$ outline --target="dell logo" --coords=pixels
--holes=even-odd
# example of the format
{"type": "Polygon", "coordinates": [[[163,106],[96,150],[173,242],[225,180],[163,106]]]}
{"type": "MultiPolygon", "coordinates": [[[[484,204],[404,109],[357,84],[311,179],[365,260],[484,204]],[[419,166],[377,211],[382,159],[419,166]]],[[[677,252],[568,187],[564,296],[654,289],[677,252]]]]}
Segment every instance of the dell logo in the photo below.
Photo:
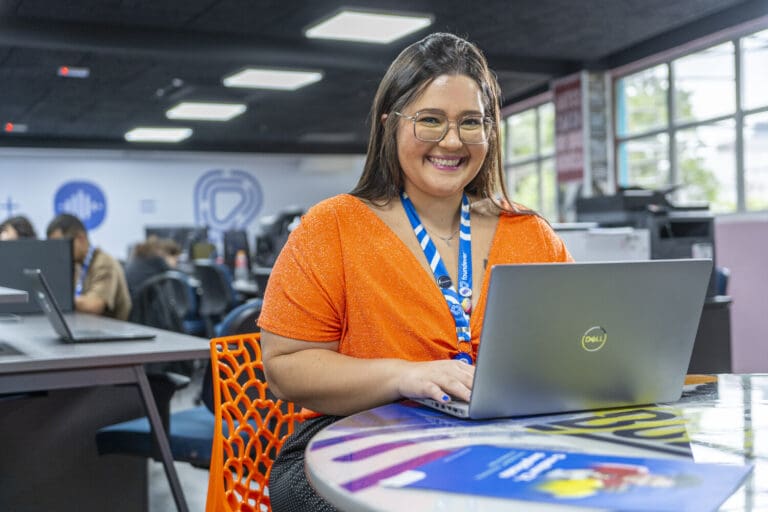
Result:
{"type": "Polygon", "coordinates": [[[594,352],[600,350],[605,344],[607,340],[607,332],[603,327],[597,326],[593,326],[584,333],[581,338],[581,344],[583,349],[589,352],[594,352]]]}

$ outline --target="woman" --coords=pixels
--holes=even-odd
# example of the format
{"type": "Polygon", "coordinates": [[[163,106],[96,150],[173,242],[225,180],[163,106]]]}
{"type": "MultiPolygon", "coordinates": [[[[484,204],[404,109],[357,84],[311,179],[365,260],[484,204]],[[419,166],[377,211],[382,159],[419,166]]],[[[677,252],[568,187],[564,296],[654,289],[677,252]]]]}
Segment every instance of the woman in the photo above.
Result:
{"type": "Polygon", "coordinates": [[[34,228],[31,222],[25,216],[13,216],[0,223],[0,240],[4,241],[8,240],[27,239],[38,239],[34,228]]]}
{"type": "Polygon", "coordinates": [[[331,509],[306,484],[303,469],[303,446],[316,431],[339,417],[404,398],[429,397],[436,400],[469,399],[490,268],[494,264],[571,260],[567,250],[543,219],[507,199],[500,150],[499,88],[480,51],[472,44],[451,34],[433,34],[405,49],[390,66],[379,87],[371,112],[372,127],[366,164],[358,185],[351,193],[324,200],[307,213],[279,256],[271,275],[260,320],[264,363],[270,389],[276,394],[325,415],[302,424],[280,454],[271,472],[270,495],[274,511],[331,509]]]}

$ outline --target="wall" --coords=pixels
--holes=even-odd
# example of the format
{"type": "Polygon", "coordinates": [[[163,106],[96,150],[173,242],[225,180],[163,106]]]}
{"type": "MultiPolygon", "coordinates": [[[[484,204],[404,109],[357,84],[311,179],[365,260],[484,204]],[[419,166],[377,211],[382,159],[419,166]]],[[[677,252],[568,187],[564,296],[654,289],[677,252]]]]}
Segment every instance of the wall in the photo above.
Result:
{"type": "Polygon", "coordinates": [[[753,216],[731,216],[718,217],[715,224],[716,250],[717,265],[728,267],[731,272],[728,293],[733,299],[731,308],[732,340],[732,357],[733,371],[737,373],[768,372],[768,353],[766,336],[768,332],[768,270],[766,270],[766,254],[768,254],[768,215],[757,215],[753,216]]]}
{"type": "Polygon", "coordinates": [[[250,231],[249,241],[259,229],[259,218],[276,213],[286,206],[308,207],[327,197],[351,190],[360,174],[365,157],[356,155],[313,156],[120,151],[18,149],[0,148],[0,220],[14,214],[25,214],[32,220],[40,237],[44,237],[46,227],[57,211],[54,198],[66,183],[74,181],[90,182],[103,192],[103,202],[89,197],[60,196],[58,209],[65,203],[93,216],[104,214],[103,222],[89,231],[93,242],[119,258],[125,258],[130,245],[144,238],[144,225],[184,225],[205,224],[211,226],[215,236],[224,229],[244,227],[250,231]]]}

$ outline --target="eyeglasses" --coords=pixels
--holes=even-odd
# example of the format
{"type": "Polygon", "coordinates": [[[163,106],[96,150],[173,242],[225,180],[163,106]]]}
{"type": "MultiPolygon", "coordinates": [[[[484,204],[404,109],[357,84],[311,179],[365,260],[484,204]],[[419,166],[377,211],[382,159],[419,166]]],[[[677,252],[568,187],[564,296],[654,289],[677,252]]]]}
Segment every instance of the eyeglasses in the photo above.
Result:
{"type": "Polygon", "coordinates": [[[446,136],[451,124],[456,124],[459,138],[464,144],[481,144],[487,142],[493,125],[492,120],[481,115],[475,114],[466,115],[454,122],[449,121],[444,113],[432,111],[420,111],[411,116],[397,112],[393,112],[398,116],[413,121],[414,135],[418,140],[426,142],[439,142],[446,136]]]}

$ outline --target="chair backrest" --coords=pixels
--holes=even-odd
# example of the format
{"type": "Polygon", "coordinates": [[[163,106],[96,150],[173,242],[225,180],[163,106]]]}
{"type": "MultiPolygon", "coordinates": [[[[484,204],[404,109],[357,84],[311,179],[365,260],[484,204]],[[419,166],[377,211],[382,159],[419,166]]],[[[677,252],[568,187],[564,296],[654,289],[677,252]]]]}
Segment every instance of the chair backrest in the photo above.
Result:
{"type": "Polygon", "coordinates": [[[223,315],[235,305],[236,301],[235,293],[232,287],[231,280],[227,274],[224,267],[213,262],[207,261],[195,261],[195,274],[200,282],[201,296],[200,294],[199,313],[204,316],[210,316],[223,315]]]}
{"type": "Polygon", "coordinates": [[[258,332],[258,328],[256,324],[262,308],[262,300],[258,298],[253,298],[229,311],[220,323],[216,325],[216,336],[218,337],[258,332]]]}
{"type": "Polygon", "coordinates": [[[257,511],[270,510],[269,496],[265,491],[273,462],[286,439],[293,433],[295,425],[314,414],[307,410],[296,411],[293,403],[275,399],[268,394],[267,383],[263,376],[259,333],[211,339],[211,348],[215,425],[211,460],[206,512],[257,511]]]}
{"type": "Polygon", "coordinates": [[[132,298],[133,304],[130,319],[133,322],[178,332],[184,332],[182,320],[197,309],[197,300],[195,292],[189,282],[189,277],[179,271],[167,271],[148,279],[141,285],[132,298]]]}

